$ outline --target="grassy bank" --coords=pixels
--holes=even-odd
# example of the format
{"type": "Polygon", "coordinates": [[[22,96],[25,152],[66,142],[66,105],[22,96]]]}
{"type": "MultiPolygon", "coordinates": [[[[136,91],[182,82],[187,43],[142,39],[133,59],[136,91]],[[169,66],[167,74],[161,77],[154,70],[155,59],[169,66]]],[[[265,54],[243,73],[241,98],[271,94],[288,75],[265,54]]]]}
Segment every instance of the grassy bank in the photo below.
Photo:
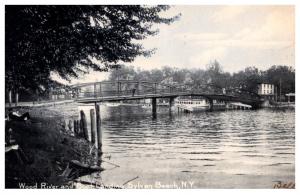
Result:
{"type": "Polygon", "coordinates": [[[96,149],[88,142],[82,138],[74,137],[71,131],[65,127],[64,115],[59,108],[19,108],[20,113],[29,112],[32,117],[31,122],[6,121],[5,129],[6,131],[6,140],[9,140],[8,136],[10,135],[9,131],[11,132],[11,136],[19,147],[18,152],[14,151],[6,152],[5,157],[5,184],[6,188],[17,188],[28,187],[42,187],[41,184],[51,187],[72,187],[72,181],[82,175],[89,174],[90,170],[77,168],[70,162],[75,160],[81,163],[89,165],[95,165],[101,163],[97,160],[96,149]]]}

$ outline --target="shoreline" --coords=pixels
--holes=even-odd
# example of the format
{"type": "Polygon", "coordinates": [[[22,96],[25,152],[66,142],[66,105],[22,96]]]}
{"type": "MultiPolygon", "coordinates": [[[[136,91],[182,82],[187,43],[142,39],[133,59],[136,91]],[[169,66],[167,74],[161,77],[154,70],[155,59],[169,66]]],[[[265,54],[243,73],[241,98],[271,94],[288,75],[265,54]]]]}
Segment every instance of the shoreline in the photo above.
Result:
{"type": "Polygon", "coordinates": [[[14,143],[6,142],[6,149],[10,146],[18,146],[18,150],[13,150],[5,152],[5,188],[21,188],[20,184],[25,182],[27,186],[34,186],[38,183],[45,183],[45,186],[59,186],[70,187],[76,179],[83,175],[89,174],[94,171],[87,169],[77,167],[71,162],[76,161],[88,165],[99,165],[101,168],[101,161],[97,156],[97,150],[90,145],[85,139],[73,136],[69,129],[65,128],[64,116],[57,110],[52,110],[45,108],[30,107],[28,108],[19,108],[20,113],[29,112],[32,117],[31,121],[20,122],[16,121],[6,121],[5,126],[5,140],[10,140],[14,143]]]}

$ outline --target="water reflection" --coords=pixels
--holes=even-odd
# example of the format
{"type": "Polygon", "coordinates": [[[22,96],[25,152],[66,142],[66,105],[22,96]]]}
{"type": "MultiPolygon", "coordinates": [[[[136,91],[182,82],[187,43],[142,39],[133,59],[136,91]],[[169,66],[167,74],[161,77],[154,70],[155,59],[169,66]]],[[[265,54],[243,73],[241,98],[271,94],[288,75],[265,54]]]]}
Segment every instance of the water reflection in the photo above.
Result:
{"type": "Polygon", "coordinates": [[[125,187],[131,188],[134,184],[147,185],[154,185],[158,182],[167,184],[185,181],[194,181],[193,188],[272,188],[275,181],[294,181],[295,165],[294,161],[295,141],[295,110],[275,111],[271,110],[243,111],[206,112],[190,114],[180,114],[176,112],[170,113],[168,109],[159,108],[156,119],[152,117],[151,110],[138,107],[121,106],[111,108],[101,107],[102,119],[104,157],[108,155],[112,157],[106,160],[121,166],[116,168],[107,163],[103,165],[107,170],[102,173],[102,181],[107,184],[121,185],[125,181],[138,176],[138,179],[128,183],[125,187]]]}

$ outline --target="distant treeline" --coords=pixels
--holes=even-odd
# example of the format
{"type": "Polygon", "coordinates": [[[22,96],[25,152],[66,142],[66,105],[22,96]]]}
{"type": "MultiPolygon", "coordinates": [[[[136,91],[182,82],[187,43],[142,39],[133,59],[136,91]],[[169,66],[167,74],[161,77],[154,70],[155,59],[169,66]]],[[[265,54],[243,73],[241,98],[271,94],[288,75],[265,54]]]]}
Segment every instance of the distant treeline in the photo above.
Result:
{"type": "Polygon", "coordinates": [[[186,68],[180,69],[167,66],[160,69],[144,70],[130,66],[123,66],[119,69],[112,71],[108,80],[139,80],[172,84],[180,84],[203,85],[201,86],[207,85],[214,86],[218,88],[239,88],[253,92],[257,92],[258,83],[267,83],[274,84],[278,90],[281,84],[281,93],[283,94],[295,92],[295,69],[291,67],[283,65],[275,65],[264,71],[260,70],[255,67],[248,67],[241,71],[234,73],[225,72],[219,62],[215,61],[207,65],[206,69],[194,68],[190,69],[186,68]]]}

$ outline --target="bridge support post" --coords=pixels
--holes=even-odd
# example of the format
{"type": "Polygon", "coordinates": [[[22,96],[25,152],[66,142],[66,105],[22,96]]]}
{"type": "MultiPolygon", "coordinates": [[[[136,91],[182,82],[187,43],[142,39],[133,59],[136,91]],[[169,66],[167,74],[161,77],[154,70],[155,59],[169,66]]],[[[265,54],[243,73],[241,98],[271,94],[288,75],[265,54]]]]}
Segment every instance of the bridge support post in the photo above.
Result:
{"type": "Polygon", "coordinates": [[[208,99],[209,101],[209,110],[210,112],[213,111],[213,99],[208,99]]]}
{"type": "Polygon", "coordinates": [[[96,134],[95,125],[96,127],[95,120],[95,113],[94,109],[90,109],[90,113],[91,127],[91,140],[92,144],[93,144],[97,143],[95,142],[96,138],[96,134]]]}
{"type": "Polygon", "coordinates": [[[96,83],[94,83],[94,97],[97,98],[97,90],[96,83]]]}
{"type": "Polygon", "coordinates": [[[156,113],[157,105],[157,98],[152,98],[152,114],[153,118],[156,118],[157,112],[156,113]]]}
{"type": "Polygon", "coordinates": [[[169,101],[169,111],[170,113],[173,109],[175,104],[175,98],[173,97],[171,97],[169,101]]]}
{"type": "Polygon", "coordinates": [[[98,151],[99,155],[102,155],[102,138],[101,123],[100,112],[100,108],[99,104],[95,103],[96,118],[96,122],[97,140],[98,151]]]}
{"type": "Polygon", "coordinates": [[[252,109],[253,110],[259,109],[261,105],[257,103],[255,104],[254,102],[252,105],[251,103],[252,109]]]}

